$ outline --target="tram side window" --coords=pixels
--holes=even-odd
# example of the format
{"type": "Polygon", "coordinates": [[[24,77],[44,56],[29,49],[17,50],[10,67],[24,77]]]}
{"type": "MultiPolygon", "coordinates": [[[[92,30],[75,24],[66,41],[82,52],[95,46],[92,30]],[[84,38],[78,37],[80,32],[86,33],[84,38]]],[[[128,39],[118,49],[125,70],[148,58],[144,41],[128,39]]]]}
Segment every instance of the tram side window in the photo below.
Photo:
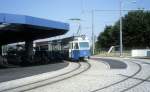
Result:
{"type": "Polygon", "coordinates": [[[43,51],[47,51],[48,49],[48,45],[42,45],[41,47],[40,45],[40,50],[43,51]]]}
{"type": "Polygon", "coordinates": [[[75,49],[79,49],[78,43],[75,43],[74,48],[75,49]]]}

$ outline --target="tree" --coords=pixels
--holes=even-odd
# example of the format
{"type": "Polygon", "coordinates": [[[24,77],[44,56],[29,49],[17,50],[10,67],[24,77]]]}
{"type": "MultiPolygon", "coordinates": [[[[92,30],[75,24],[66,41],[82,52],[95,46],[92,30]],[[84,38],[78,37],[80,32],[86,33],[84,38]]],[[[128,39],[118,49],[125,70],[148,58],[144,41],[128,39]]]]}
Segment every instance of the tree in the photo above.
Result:
{"type": "MultiPolygon", "coordinates": [[[[148,11],[138,10],[140,11],[131,11],[122,18],[123,22],[123,46],[126,48],[143,48],[150,47],[150,35],[149,37],[150,33],[150,12],[148,11]]],[[[120,25],[119,20],[112,26],[106,26],[104,30],[104,31],[99,34],[97,44],[96,42],[96,47],[99,48],[104,48],[106,49],[110,47],[110,46],[119,45],[119,27],[120,25]]]]}

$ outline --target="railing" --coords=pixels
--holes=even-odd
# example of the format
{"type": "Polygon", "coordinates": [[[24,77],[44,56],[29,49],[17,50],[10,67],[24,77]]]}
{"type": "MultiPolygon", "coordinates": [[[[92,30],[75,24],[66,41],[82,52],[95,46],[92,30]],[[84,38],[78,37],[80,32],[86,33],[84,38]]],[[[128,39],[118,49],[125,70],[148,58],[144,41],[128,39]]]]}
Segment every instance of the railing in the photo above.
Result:
{"type": "MultiPolygon", "coordinates": [[[[95,50],[95,55],[107,57],[119,57],[120,56],[120,52],[118,51],[113,51],[109,53],[107,52],[109,51],[103,50],[95,50]]],[[[124,51],[123,52],[123,57],[130,57],[131,55],[131,51],[130,50],[126,50],[124,51]]]]}

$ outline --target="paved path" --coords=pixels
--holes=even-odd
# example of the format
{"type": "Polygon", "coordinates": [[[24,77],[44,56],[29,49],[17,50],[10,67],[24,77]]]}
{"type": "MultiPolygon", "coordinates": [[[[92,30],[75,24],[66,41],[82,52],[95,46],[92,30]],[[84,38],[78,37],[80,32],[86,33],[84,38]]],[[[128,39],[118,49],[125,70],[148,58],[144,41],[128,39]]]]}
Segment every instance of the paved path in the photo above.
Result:
{"type": "Polygon", "coordinates": [[[44,65],[29,67],[24,67],[20,68],[22,67],[16,68],[1,69],[0,70],[0,82],[3,82],[17,79],[31,76],[40,74],[44,73],[58,70],[63,68],[67,66],[69,64],[65,62],[63,62],[61,63],[52,64],[44,65]]]}

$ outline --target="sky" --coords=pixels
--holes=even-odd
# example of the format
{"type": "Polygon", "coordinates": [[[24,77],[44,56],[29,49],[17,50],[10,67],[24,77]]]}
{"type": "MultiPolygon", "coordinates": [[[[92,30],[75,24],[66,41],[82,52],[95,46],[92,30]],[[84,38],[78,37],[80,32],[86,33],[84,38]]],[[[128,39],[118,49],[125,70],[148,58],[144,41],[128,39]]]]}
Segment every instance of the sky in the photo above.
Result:
{"type": "MultiPolygon", "coordinates": [[[[59,21],[67,23],[71,24],[70,25],[70,29],[68,33],[64,36],[62,36],[60,37],[71,36],[77,32],[80,23],[81,25],[81,30],[80,34],[84,34],[87,35],[91,40],[92,28],[92,16],[91,10],[101,10],[99,11],[95,11],[94,14],[94,30],[95,36],[98,36],[104,29],[106,25],[113,25],[118,19],[119,21],[119,11],[104,11],[107,10],[119,10],[119,0],[0,0],[0,13],[5,13],[18,14],[32,16],[46,19],[59,21]],[[72,21],[69,19],[74,19],[72,18],[78,18],[82,20],[80,21],[72,21]]],[[[146,10],[150,10],[150,0],[122,0],[122,9],[128,9],[132,10],[134,9],[143,8],[146,10]],[[132,3],[135,2],[137,3],[132,3]]],[[[127,13],[128,12],[123,12],[122,11],[123,15],[127,13]]]]}

